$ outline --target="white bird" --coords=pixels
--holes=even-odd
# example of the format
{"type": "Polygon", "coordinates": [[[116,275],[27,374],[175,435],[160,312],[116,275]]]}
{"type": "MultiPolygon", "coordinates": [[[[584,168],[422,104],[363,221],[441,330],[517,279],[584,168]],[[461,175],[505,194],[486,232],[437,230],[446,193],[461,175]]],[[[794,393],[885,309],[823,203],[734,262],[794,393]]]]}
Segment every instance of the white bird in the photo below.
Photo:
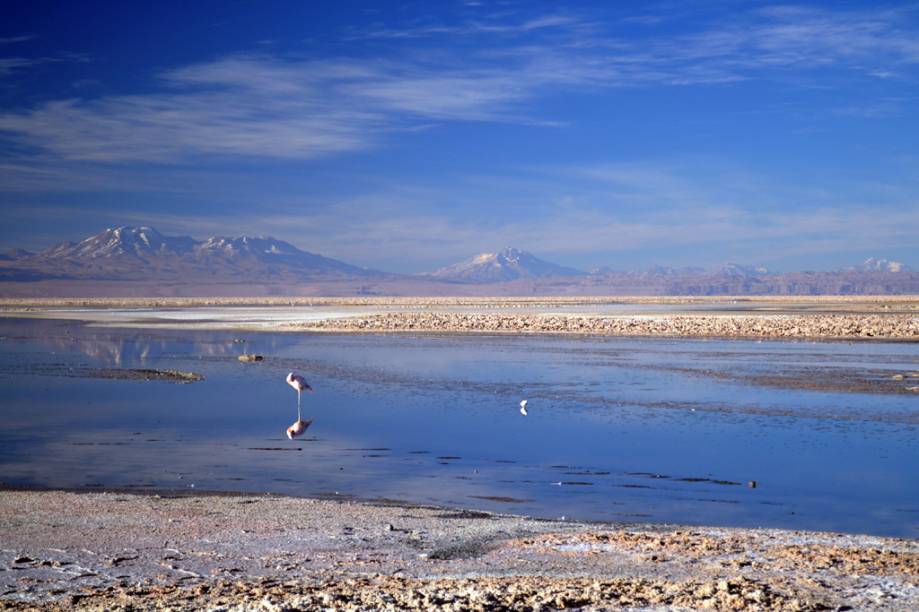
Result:
{"type": "Polygon", "coordinates": [[[286,430],[288,438],[291,439],[304,433],[313,421],[310,420],[306,421],[302,420],[301,413],[301,394],[304,389],[313,392],[312,388],[302,376],[290,372],[285,381],[297,391],[297,420],[286,430]]]}
{"type": "Polygon", "coordinates": [[[527,412],[526,407],[528,402],[529,401],[525,399],[520,402],[520,412],[523,416],[527,416],[527,412]]]}

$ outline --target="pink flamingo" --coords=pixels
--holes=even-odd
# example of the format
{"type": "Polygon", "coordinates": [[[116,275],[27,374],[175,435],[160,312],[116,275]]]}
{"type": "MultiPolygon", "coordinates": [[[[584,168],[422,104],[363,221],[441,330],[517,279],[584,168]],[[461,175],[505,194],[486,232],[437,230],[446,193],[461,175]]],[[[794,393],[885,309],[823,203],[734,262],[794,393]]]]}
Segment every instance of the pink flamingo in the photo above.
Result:
{"type": "Polygon", "coordinates": [[[312,388],[302,376],[290,372],[285,381],[296,390],[298,395],[297,410],[297,421],[287,428],[286,432],[289,439],[292,439],[304,433],[311,424],[311,420],[304,421],[301,417],[301,394],[304,389],[313,392],[312,388]]]}

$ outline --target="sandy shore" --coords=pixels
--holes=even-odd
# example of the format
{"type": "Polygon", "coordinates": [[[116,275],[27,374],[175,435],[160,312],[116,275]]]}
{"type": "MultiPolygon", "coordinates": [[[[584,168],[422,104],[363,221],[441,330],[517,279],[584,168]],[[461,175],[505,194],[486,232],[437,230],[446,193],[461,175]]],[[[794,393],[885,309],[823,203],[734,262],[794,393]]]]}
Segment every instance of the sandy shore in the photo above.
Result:
{"type": "Polygon", "coordinates": [[[6,300],[0,301],[0,316],[79,320],[95,325],[147,328],[278,331],[294,332],[311,331],[354,332],[585,334],[624,336],[718,337],[863,340],[870,339],[919,341],[919,299],[914,296],[876,297],[857,296],[792,298],[782,296],[771,298],[695,298],[689,297],[653,298],[335,298],[92,299],[6,300]]]}
{"type": "Polygon", "coordinates": [[[0,500],[0,608],[9,609],[263,609],[472,609],[635,608],[660,607],[764,610],[877,609],[916,609],[919,605],[919,541],[792,531],[636,525],[585,524],[402,505],[391,502],[364,503],[262,496],[201,495],[195,496],[3,491],[0,500]]]}

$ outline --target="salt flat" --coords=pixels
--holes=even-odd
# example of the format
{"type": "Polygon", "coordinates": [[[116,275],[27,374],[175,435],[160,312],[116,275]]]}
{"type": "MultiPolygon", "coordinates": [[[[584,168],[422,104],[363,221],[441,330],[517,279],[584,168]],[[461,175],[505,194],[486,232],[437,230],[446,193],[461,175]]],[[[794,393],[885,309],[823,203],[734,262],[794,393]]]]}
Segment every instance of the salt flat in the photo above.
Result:
{"type": "Polygon", "coordinates": [[[720,297],[600,298],[596,297],[530,298],[177,298],[0,300],[0,316],[80,320],[98,326],[296,331],[433,332],[589,333],[612,335],[718,336],[761,337],[919,339],[919,299],[911,296],[767,297],[720,297]]]}
{"type": "Polygon", "coordinates": [[[824,610],[851,607],[858,609],[915,609],[919,604],[919,543],[911,540],[780,530],[748,530],[534,520],[516,516],[405,505],[388,500],[362,503],[252,496],[43,492],[4,491],[0,497],[0,607],[7,609],[92,609],[123,610],[143,608],[198,609],[432,608],[493,609],[576,608],[679,608],[824,610]]]}

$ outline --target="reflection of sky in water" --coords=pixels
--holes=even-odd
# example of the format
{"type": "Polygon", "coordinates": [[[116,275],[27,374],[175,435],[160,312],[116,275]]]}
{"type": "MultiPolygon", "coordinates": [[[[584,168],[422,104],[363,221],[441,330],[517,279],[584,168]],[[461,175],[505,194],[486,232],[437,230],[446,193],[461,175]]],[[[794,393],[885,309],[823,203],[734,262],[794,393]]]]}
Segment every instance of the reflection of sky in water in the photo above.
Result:
{"type": "Polygon", "coordinates": [[[799,390],[752,384],[745,376],[819,368],[866,372],[919,371],[919,351],[915,345],[529,337],[368,336],[98,329],[58,321],[0,321],[0,480],[10,484],[70,487],[147,487],[266,491],[305,495],[332,494],[392,498],[550,516],[842,530],[916,536],[919,519],[919,449],[916,441],[919,396],[799,390]],[[201,372],[207,380],[189,385],[81,378],[81,368],[116,367],[174,368],[201,372]],[[303,372],[318,391],[304,397],[304,414],[315,421],[305,440],[288,441],[283,430],[295,419],[295,393],[282,380],[291,369],[303,372]],[[264,353],[265,362],[240,365],[235,356],[242,352],[264,353]],[[528,396],[530,417],[519,416],[517,402],[528,396]],[[705,372],[730,373],[734,379],[717,378],[705,372]]]}

